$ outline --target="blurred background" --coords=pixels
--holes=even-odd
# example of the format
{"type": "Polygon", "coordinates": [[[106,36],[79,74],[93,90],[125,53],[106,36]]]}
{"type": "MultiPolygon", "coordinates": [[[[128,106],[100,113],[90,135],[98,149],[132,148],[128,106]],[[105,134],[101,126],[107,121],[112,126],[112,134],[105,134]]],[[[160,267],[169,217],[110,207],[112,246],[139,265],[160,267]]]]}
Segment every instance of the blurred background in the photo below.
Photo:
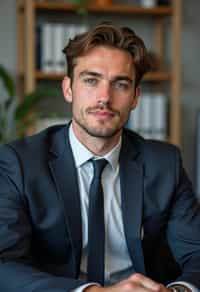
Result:
{"type": "Polygon", "coordinates": [[[41,0],[37,1],[27,0],[22,1],[8,0],[0,0],[0,103],[1,107],[0,116],[1,125],[0,134],[0,144],[21,135],[37,132],[47,126],[59,122],[63,123],[70,119],[70,107],[64,103],[60,86],[66,67],[61,51],[68,39],[78,32],[82,32],[95,23],[105,20],[110,20],[115,23],[133,28],[144,40],[154,67],[154,74],[146,76],[146,80],[142,82],[142,97],[138,112],[133,112],[126,126],[140,132],[144,137],[165,140],[178,145],[181,149],[184,165],[193,183],[198,195],[200,194],[200,149],[200,141],[198,144],[198,137],[200,130],[200,119],[198,115],[200,107],[200,83],[198,79],[200,75],[200,60],[199,56],[200,42],[199,34],[200,20],[199,14],[200,8],[200,1],[192,0],[157,1],[145,0],[130,1],[120,0],[101,0],[89,2],[85,0],[65,1],[41,0]],[[72,7],[74,3],[79,6],[72,7]]]}

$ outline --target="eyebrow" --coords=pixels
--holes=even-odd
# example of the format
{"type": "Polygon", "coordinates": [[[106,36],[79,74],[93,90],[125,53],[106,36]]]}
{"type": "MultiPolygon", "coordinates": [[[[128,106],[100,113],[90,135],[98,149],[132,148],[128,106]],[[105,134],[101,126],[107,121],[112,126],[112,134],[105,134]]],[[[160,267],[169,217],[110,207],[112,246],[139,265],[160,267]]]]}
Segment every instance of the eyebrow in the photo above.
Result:
{"type": "MultiPolygon", "coordinates": [[[[81,77],[88,76],[88,75],[91,76],[101,78],[104,76],[102,74],[97,72],[85,70],[85,71],[80,72],[79,76],[81,77]]],[[[113,80],[110,81],[112,82],[119,81],[121,80],[126,81],[132,84],[133,83],[133,79],[132,79],[129,77],[125,75],[119,75],[115,77],[114,76],[113,80]]]]}
{"type": "Polygon", "coordinates": [[[116,76],[113,81],[121,81],[119,80],[124,81],[126,81],[130,83],[133,83],[133,79],[129,78],[128,76],[120,75],[118,76],[116,76]]]}
{"type": "Polygon", "coordinates": [[[80,72],[79,76],[82,77],[89,75],[91,76],[98,77],[102,77],[102,74],[92,71],[85,70],[85,71],[80,72]]]}

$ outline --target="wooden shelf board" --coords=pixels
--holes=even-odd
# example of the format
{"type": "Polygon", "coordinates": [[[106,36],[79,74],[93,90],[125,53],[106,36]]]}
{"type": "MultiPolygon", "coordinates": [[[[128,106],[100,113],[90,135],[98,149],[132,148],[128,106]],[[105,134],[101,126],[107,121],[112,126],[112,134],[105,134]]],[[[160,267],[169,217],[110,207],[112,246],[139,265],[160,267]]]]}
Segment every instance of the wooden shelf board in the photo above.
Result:
{"type": "MultiPolygon", "coordinates": [[[[115,4],[104,6],[97,5],[93,4],[85,6],[82,8],[86,8],[89,12],[96,12],[103,13],[101,12],[110,13],[131,14],[149,16],[161,16],[172,15],[172,7],[170,6],[162,6],[151,8],[147,8],[139,6],[130,5],[124,4],[115,4]]],[[[79,10],[78,9],[82,7],[80,6],[74,5],[75,4],[57,2],[53,3],[43,2],[35,2],[35,8],[36,10],[53,11],[70,11],[74,12],[79,10]]]]}
{"type": "Polygon", "coordinates": [[[146,81],[169,81],[171,78],[171,74],[169,72],[165,71],[159,71],[157,72],[150,72],[144,75],[144,76],[143,80],[146,81]]]}
{"type": "MultiPolygon", "coordinates": [[[[145,81],[167,81],[171,79],[171,74],[168,72],[162,71],[164,72],[150,72],[145,75],[143,79],[145,81]]],[[[36,71],[35,75],[37,80],[62,80],[64,76],[64,74],[60,73],[48,73],[40,71],[36,71]]]]}
{"type": "Polygon", "coordinates": [[[41,80],[62,80],[64,76],[64,73],[48,73],[40,71],[36,71],[36,74],[35,72],[36,79],[41,80]]]}

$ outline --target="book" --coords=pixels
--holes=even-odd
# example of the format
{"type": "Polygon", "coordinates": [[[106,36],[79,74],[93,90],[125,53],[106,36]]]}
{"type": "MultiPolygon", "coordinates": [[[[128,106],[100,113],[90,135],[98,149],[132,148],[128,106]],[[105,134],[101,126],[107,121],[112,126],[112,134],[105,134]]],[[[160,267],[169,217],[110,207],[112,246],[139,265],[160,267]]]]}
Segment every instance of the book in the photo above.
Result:
{"type": "Polygon", "coordinates": [[[64,33],[65,27],[63,24],[55,23],[57,24],[53,24],[53,71],[56,73],[64,73],[65,71],[65,58],[62,52],[64,45],[64,33]]]}
{"type": "Polygon", "coordinates": [[[133,109],[132,110],[130,113],[129,118],[127,122],[126,127],[131,130],[138,132],[140,131],[140,124],[141,108],[141,100],[139,99],[137,106],[133,109]]]}
{"type": "Polygon", "coordinates": [[[126,127],[132,130],[137,132],[145,138],[149,139],[164,140],[167,138],[167,100],[165,95],[160,93],[143,93],[139,99],[138,103],[136,108],[131,111],[126,127]]]}
{"type": "Polygon", "coordinates": [[[41,64],[41,25],[39,24],[37,24],[35,29],[36,31],[36,68],[37,70],[41,70],[42,65],[41,64]]]}
{"type": "Polygon", "coordinates": [[[152,126],[153,138],[160,140],[162,140],[166,139],[167,135],[167,100],[166,96],[162,93],[157,93],[152,96],[152,115],[151,113],[152,119],[152,126]]]}
{"type": "Polygon", "coordinates": [[[141,97],[141,106],[140,123],[140,133],[143,137],[148,138],[152,138],[152,123],[151,123],[153,111],[152,106],[152,97],[150,93],[143,93],[141,97]]]}
{"type": "Polygon", "coordinates": [[[49,23],[44,23],[42,24],[41,25],[41,67],[42,71],[47,72],[52,72],[53,70],[53,24],[49,23]]]}

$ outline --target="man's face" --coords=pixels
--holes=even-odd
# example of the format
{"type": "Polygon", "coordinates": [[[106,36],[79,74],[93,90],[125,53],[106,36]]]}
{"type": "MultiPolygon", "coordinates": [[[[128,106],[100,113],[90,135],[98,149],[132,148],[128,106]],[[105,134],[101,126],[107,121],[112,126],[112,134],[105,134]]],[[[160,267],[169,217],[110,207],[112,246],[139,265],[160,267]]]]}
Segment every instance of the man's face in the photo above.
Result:
{"type": "Polygon", "coordinates": [[[63,81],[63,91],[65,98],[68,102],[72,102],[72,124],[75,131],[79,136],[82,135],[105,138],[112,137],[120,134],[123,126],[127,120],[131,109],[136,106],[139,93],[135,88],[135,70],[131,55],[127,52],[114,48],[99,46],[89,51],[89,53],[76,59],[76,66],[74,68],[74,76],[72,84],[70,79],[67,76],[63,81]]]}

